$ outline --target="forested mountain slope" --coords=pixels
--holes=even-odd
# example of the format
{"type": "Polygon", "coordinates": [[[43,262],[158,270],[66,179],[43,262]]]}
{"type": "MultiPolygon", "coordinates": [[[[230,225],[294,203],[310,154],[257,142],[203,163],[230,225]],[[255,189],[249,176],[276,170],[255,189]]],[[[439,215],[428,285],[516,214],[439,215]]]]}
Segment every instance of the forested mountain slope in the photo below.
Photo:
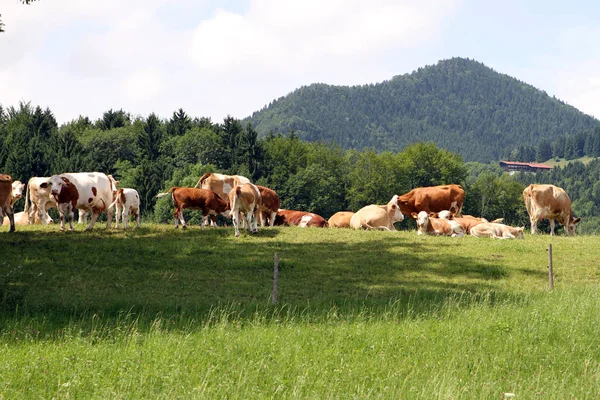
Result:
{"type": "Polygon", "coordinates": [[[399,151],[408,144],[420,141],[433,141],[439,146],[461,154],[465,160],[490,161],[502,159],[520,145],[536,146],[543,138],[552,141],[561,136],[595,128],[600,122],[542,91],[511,77],[497,72],[476,61],[454,57],[378,84],[349,87],[315,84],[300,88],[286,96],[276,100],[247,119],[263,137],[271,132],[286,134],[292,130],[303,140],[337,143],[346,149],[371,147],[380,150],[399,151]]]}

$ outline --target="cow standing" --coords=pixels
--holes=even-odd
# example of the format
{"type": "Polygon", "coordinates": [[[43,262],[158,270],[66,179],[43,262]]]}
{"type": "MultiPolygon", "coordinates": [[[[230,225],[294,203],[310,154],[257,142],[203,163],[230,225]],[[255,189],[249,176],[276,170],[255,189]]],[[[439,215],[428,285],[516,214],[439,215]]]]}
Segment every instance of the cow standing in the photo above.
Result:
{"type": "Polygon", "coordinates": [[[11,176],[6,174],[0,174],[0,216],[3,220],[4,215],[8,216],[10,227],[8,232],[15,232],[15,227],[14,214],[12,204],[12,185],[13,181],[11,176]]]}
{"type": "Polygon", "coordinates": [[[67,173],[58,175],[54,175],[45,182],[39,185],[41,189],[50,189],[50,193],[57,203],[61,221],[61,226],[60,230],[64,232],[65,218],[69,221],[70,230],[73,230],[74,209],[77,209],[92,213],[92,218],[86,230],[92,230],[95,223],[100,213],[106,211],[107,215],[107,228],[110,228],[112,220],[112,209],[107,207],[113,202],[113,194],[111,180],[103,173],[96,172],[88,173],[67,173]]]}
{"type": "Polygon", "coordinates": [[[261,203],[259,209],[260,215],[259,213],[261,227],[265,227],[265,220],[268,221],[270,227],[273,227],[278,211],[280,207],[280,200],[276,192],[273,190],[264,186],[256,185],[259,190],[261,197],[261,203]]]}
{"type": "Polygon", "coordinates": [[[402,221],[404,218],[397,203],[398,201],[398,196],[394,195],[390,201],[385,205],[369,205],[356,212],[351,218],[350,223],[350,227],[354,229],[383,229],[392,231],[396,230],[393,223],[402,221]]]}
{"type": "MultiPolygon", "coordinates": [[[[194,188],[200,187],[204,189],[213,191],[222,199],[225,201],[229,201],[228,196],[229,192],[236,186],[247,183],[251,183],[249,179],[240,175],[227,175],[216,173],[205,173],[200,178],[194,188]]],[[[214,220],[210,222],[213,226],[217,226],[214,220]]],[[[205,218],[204,224],[207,225],[207,218],[205,218]]]]}
{"type": "Polygon", "coordinates": [[[239,230],[240,220],[242,213],[245,217],[247,230],[254,233],[258,232],[258,228],[257,224],[259,211],[262,200],[260,191],[256,185],[250,183],[246,183],[232,189],[229,193],[229,202],[231,210],[232,218],[235,230],[235,236],[239,237],[240,233],[239,230]]]}
{"type": "Polygon", "coordinates": [[[535,234],[537,230],[537,222],[545,218],[550,220],[551,235],[554,235],[555,219],[564,226],[566,236],[575,234],[576,226],[581,220],[581,218],[574,218],[571,208],[571,202],[569,197],[565,191],[561,188],[553,185],[545,184],[532,184],[523,190],[523,196],[526,208],[530,218],[531,226],[531,234],[535,234]]]}
{"type": "Polygon", "coordinates": [[[205,218],[211,217],[214,219],[218,213],[228,217],[230,208],[228,202],[219,197],[216,193],[210,190],[199,188],[173,187],[168,192],[160,193],[155,197],[160,198],[171,193],[174,206],[174,218],[175,228],[178,228],[178,222],[181,222],[183,229],[187,228],[183,213],[183,209],[200,210],[205,218]]]}
{"type": "Polygon", "coordinates": [[[130,214],[134,216],[136,220],[138,229],[140,226],[141,221],[140,212],[140,198],[138,193],[135,189],[129,188],[119,188],[116,193],[114,202],[108,207],[111,208],[116,207],[115,220],[115,228],[119,228],[119,217],[121,216],[123,228],[127,229],[130,214]]]}
{"type": "Polygon", "coordinates": [[[422,211],[426,211],[428,215],[432,212],[439,212],[445,210],[450,210],[455,216],[460,217],[464,200],[465,193],[460,185],[453,184],[447,185],[416,188],[405,194],[398,196],[398,204],[402,213],[408,215],[422,211]]]}
{"type": "Polygon", "coordinates": [[[46,224],[53,223],[53,219],[49,216],[48,211],[51,208],[57,208],[57,203],[53,196],[51,195],[50,190],[47,186],[43,187],[39,186],[48,181],[51,177],[34,177],[28,180],[25,201],[25,207],[24,211],[28,214],[28,220],[30,224],[46,224]]]}

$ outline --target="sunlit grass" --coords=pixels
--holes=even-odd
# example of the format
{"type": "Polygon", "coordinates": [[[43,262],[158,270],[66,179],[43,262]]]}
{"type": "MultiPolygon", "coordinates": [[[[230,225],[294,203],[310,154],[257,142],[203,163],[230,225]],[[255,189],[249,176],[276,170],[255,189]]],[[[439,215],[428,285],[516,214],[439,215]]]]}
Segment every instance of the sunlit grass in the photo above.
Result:
{"type": "Polygon", "coordinates": [[[92,232],[59,233],[56,227],[25,227],[12,236],[0,231],[3,254],[0,264],[0,398],[325,398],[329,397],[440,398],[500,398],[505,391],[523,398],[594,398],[600,390],[599,310],[597,236],[571,238],[527,235],[524,241],[497,241],[488,239],[420,237],[414,232],[362,232],[328,229],[271,228],[235,239],[232,229],[201,229],[193,226],[185,232],[166,225],[147,225],[140,230],[116,231],[99,227],[92,232]],[[280,255],[279,304],[271,305],[274,252],[280,255]],[[548,292],[547,245],[553,245],[556,290],[548,292]]]}

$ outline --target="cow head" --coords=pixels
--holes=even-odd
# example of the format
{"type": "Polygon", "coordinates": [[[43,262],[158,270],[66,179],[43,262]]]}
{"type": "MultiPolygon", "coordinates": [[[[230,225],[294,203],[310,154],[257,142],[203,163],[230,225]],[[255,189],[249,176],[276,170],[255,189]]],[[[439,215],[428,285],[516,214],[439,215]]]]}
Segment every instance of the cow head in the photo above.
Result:
{"type": "Polygon", "coordinates": [[[577,218],[573,218],[572,214],[569,218],[569,222],[565,225],[565,231],[566,229],[568,231],[568,235],[575,235],[576,233],[576,228],[580,221],[581,221],[581,217],[577,218]]]}
{"type": "Polygon", "coordinates": [[[438,212],[436,217],[442,219],[450,220],[454,219],[455,215],[454,213],[448,210],[443,210],[443,211],[438,212]]]}
{"type": "Polygon", "coordinates": [[[398,201],[398,196],[396,195],[395,194],[388,204],[386,206],[388,215],[392,224],[396,222],[403,221],[404,217],[397,203],[398,201]]]}
{"type": "Polygon", "coordinates": [[[25,190],[26,184],[22,183],[21,182],[17,180],[12,183],[12,195],[13,201],[15,201],[21,198],[24,190],[25,190]]]}
{"type": "Polygon", "coordinates": [[[57,175],[53,175],[49,180],[40,184],[40,188],[45,189],[50,189],[50,194],[56,197],[61,193],[63,187],[71,184],[68,178],[57,175]]]}
{"type": "Polygon", "coordinates": [[[523,226],[521,227],[516,228],[516,233],[515,235],[517,239],[524,239],[523,230],[524,232],[525,227],[523,226]]]}
{"type": "Polygon", "coordinates": [[[411,215],[415,220],[416,218],[417,229],[418,235],[421,235],[426,234],[428,228],[429,222],[429,218],[430,218],[427,212],[426,211],[422,211],[418,213],[419,214],[413,212],[411,215]]]}

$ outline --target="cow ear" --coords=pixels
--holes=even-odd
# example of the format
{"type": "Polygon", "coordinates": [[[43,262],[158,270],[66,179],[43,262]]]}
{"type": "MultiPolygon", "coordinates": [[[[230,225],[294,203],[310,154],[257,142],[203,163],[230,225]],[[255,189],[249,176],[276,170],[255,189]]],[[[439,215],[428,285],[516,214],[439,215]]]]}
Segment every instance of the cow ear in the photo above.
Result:
{"type": "Polygon", "coordinates": [[[65,177],[61,177],[61,178],[65,183],[70,184],[70,183],[69,179],[65,177]]]}
{"type": "Polygon", "coordinates": [[[438,216],[438,214],[434,212],[430,212],[429,215],[429,217],[433,218],[437,218],[438,216]]]}
{"type": "Polygon", "coordinates": [[[48,187],[49,183],[48,182],[44,182],[40,184],[40,188],[44,188],[44,189],[48,187]]]}
{"type": "Polygon", "coordinates": [[[418,215],[416,212],[413,212],[410,214],[411,218],[416,219],[417,219],[418,215]]]}
{"type": "Polygon", "coordinates": [[[449,219],[451,220],[455,218],[455,213],[452,213],[452,211],[449,215],[449,219]]]}
{"type": "Polygon", "coordinates": [[[579,217],[575,219],[574,218],[573,223],[574,225],[578,224],[581,220],[581,217],[579,217]]]}

